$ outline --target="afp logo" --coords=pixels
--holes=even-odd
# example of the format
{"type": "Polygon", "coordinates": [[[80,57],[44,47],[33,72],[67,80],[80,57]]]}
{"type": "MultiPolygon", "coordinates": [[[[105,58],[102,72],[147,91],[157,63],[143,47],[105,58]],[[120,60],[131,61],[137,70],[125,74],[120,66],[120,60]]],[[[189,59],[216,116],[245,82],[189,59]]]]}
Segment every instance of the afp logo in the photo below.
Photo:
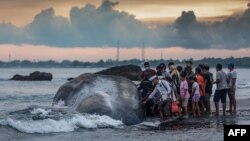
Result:
{"type": "Polygon", "coordinates": [[[245,133],[246,135],[246,129],[230,129],[229,133],[228,134],[229,138],[231,136],[239,136],[240,133],[240,136],[244,136],[245,133]]]}
{"type": "Polygon", "coordinates": [[[224,140],[227,141],[231,140],[240,139],[240,141],[245,141],[245,140],[249,141],[250,133],[250,125],[224,125],[224,140]]]}

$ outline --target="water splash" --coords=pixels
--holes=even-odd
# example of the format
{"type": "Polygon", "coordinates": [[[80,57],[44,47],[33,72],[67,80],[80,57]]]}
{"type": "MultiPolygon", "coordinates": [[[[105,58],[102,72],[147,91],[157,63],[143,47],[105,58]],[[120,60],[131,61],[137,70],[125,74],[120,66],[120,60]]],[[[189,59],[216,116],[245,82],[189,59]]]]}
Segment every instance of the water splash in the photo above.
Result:
{"type": "Polygon", "coordinates": [[[94,129],[97,128],[122,128],[124,124],[119,120],[115,120],[108,116],[106,116],[83,114],[83,115],[78,113],[72,114],[59,113],[59,116],[58,114],[58,110],[56,114],[52,109],[35,108],[32,110],[28,109],[30,110],[28,117],[32,118],[27,119],[27,117],[22,119],[12,117],[10,118],[0,120],[0,125],[7,126],[9,126],[18,130],[19,131],[27,133],[42,133],[63,132],[69,132],[73,131],[78,128],[94,129]],[[36,116],[36,118],[33,117],[36,116]]]}

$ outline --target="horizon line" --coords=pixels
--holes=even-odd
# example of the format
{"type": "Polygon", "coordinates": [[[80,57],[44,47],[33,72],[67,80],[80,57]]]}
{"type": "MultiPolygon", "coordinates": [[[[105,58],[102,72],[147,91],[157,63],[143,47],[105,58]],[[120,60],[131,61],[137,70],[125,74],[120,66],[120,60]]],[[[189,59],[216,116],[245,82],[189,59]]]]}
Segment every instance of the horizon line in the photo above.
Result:
{"type": "MultiPolygon", "coordinates": [[[[207,59],[219,59],[223,60],[232,59],[239,59],[248,58],[246,59],[250,58],[250,57],[246,56],[240,57],[234,57],[232,56],[230,57],[223,58],[219,57],[206,57],[199,59],[192,58],[178,59],[171,58],[169,59],[147,59],[144,61],[141,59],[136,58],[128,59],[119,60],[118,62],[130,61],[134,60],[143,62],[160,61],[178,61],[182,62],[187,60],[198,61],[204,60],[207,59]]],[[[0,62],[8,63],[16,61],[29,61],[33,63],[38,62],[44,62],[48,61],[46,62],[52,61],[60,63],[64,61],[68,61],[75,62],[73,61],[85,62],[94,63],[102,61],[106,62],[108,61],[117,62],[117,60],[115,59],[111,59],[112,58],[108,59],[100,59],[96,61],[86,61],[78,59],[69,59],[59,60],[51,59],[45,60],[41,60],[33,59],[35,60],[25,59],[16,59],[8,61],[0,60],[0,62]]]]}

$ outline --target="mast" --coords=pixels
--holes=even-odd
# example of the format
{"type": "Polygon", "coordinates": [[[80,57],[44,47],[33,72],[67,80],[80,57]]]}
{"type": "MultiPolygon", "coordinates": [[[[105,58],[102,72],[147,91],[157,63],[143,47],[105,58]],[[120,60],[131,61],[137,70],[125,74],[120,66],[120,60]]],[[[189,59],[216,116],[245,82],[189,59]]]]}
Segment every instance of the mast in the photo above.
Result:
{"type": "Polygon", "coordinates": [[[163,60],[163,50],[161,48],[161,60],[163,60]]]}
{"type": "Polygon", "coordinates": [[[9,62],[11,62],[11,54],[9,54],[8,59],[9,62]]]}
{"type": "Polygon", "coordinates": [[[118,39],[117,44],[117,48],[116,61],[117,65],[118,65],[120,57],[120,44],[118,39]]]}
{"type": "Polygon", "coordinates": [[[142,51],[142,61],[145,62],[145,42],[143,42],[142,51]]]}

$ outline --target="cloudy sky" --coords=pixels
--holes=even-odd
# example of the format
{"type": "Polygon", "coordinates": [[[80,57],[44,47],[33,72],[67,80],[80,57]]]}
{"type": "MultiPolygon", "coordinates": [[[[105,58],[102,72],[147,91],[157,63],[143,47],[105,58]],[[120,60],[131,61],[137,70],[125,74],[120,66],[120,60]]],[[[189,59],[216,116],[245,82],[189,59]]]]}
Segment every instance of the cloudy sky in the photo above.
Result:
{"type": "MultiPolygon", "coordinates": [[[[231,15],[234,13],[242,12],[247,6],[247,0],[118,0],[120,4],[115,7],[116,10],[125,11],[129,12],[131,14],[135,15],[137,19],[159,19],[163,21],[170,18],[172,20],[178,17],[182,11],[188,10],[192,10],[196,12],[196,16],[200,18],[218,18],[231,15]]],[[[31,22],[34,18],[42,9],[46,9],[52,7],[55,9],[56,15],[60,15],[65,17],[69,17],[69,13],[71,8],[75,6],[82,7],[87,4],[92,4],[97,6],[101,4],[102,0],[0,0],[0,7],[1,11],[0,16],[1,21],[10,22],[18,26],[23,26],[31,22]]]]}
{"type": "Polygon", "coordinates": [[[140,49],[143,41],[148,48],[146,52],[148,59],[155,59],[160,58],[160,53],[163,49],[165,59],[172,58],[182,59],[191,57],[198,58],[213,56],[214,57],[224,57],[233,56],[238,57],[250,55],[250,5],[248,0],[144,0],[119,0],[118,2],[113,0],[53,0],[0,0],[0,60],[8,60],[8,54],[12,54],[12,59],[22,59],[39,60],[54,59],[58,60],[69,59],[76,59],[94,61],[101,59],[115,58],[115,46],[118,39],[122,50],[122,59],[137,58],[141,58],[140,49]]]}

